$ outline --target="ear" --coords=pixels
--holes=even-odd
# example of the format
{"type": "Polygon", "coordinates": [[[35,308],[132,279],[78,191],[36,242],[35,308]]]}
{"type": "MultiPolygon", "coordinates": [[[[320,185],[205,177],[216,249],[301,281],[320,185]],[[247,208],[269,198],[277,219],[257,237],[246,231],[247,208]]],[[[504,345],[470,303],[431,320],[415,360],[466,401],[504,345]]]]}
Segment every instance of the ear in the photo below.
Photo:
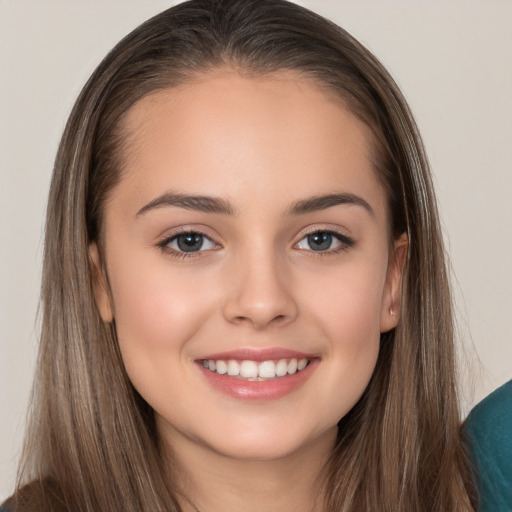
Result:
{"type": "Polygon", "coordinates": [[[386,332],[396,327],[398,323],[400,315],[402,282],[403,273],[407,257],[408,245],[408,237],[404,232],[394,243],[393,249],[390,255],[388,266],[385,286],[382,303],[380,325],[380,333],[386,332]]]}
{"type": "Polygon", "coordinates": [[[93,287],[96,303],[102,319],[105,323],[112,323],[114,316],[111,301],[111,296],[109,292],[109,288],[103,271],[103,267],[99,251],[97,244],[94,242],[89,245],[89,251],[91,262],[93,283],[93,287]]]}

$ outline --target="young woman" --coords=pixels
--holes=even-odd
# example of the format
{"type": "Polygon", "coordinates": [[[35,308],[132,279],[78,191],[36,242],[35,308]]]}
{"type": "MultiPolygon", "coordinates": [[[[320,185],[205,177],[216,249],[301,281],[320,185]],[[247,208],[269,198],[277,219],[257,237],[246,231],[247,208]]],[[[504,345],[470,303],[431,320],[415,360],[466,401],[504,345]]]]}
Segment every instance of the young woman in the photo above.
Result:
{"type": "Polygon", "coordinates": [[[7,508],[11,511],[231,511],[472,511],[475,493],[460,433],[455,387],[451,304],[434,193],[420,137],[402,94],[379,62],[344,30],[299,6],[280,0],[194,0],[169,9],[139,27],[119,43],[90,78],[71,113],[56,160],[48,207],[43,283],[43,325],[33,407],[18,488],[7,508]]]}

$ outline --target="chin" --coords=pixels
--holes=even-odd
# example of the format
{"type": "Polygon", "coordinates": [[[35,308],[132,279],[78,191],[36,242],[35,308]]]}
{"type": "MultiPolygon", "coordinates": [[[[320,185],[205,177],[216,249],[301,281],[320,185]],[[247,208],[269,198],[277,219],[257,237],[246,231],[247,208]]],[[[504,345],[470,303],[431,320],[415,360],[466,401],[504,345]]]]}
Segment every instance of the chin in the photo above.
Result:
{"type": "Polygon", "coordinates": [[[278,426],[247,429],[225,433],[221,440],[217,437],[209,446],[216,452],[226,457],[238,460],[257,461],[265,461],[280,460],[292,457],[298,457],[310,449],[318,450],[318,445],[324,446],[324,450],[329,452],[333,449],[337,433],[337,424],[324,431],[306,431],[295,426],[285,427],[282,424],[278,426]]]}

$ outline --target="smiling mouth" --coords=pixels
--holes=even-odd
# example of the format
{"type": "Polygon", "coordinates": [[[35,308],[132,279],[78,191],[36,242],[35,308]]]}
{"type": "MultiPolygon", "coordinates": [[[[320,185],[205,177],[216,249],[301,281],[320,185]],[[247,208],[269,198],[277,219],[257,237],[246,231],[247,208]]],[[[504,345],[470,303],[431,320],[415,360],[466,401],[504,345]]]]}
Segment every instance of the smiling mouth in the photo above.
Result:
{"type": "Polygon", "coordinates": [[[254,381],[261,381],[274,380],[298,373],[309,365],[311,359],[305,358],[300,359],[294,358],[288,359],[270,360],[258,362],[251,360],[216,360],[210,359],[201,361],[203,367],[219,375],[226,375],[243,380],[254,381]]]}

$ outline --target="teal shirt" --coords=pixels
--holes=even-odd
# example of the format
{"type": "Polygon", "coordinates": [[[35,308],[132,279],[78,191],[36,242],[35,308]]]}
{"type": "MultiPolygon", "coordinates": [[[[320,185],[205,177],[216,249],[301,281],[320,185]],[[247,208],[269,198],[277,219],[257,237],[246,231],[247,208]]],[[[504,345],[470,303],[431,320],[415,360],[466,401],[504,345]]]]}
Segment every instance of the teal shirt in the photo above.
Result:
{"type": "Polygon", "coordinates": [[[464,427],[467,435],[472,456],[480,498],[479,512],[512,512],[512,381],[509,381],[489,395],[470,412],[464,427]]]}

